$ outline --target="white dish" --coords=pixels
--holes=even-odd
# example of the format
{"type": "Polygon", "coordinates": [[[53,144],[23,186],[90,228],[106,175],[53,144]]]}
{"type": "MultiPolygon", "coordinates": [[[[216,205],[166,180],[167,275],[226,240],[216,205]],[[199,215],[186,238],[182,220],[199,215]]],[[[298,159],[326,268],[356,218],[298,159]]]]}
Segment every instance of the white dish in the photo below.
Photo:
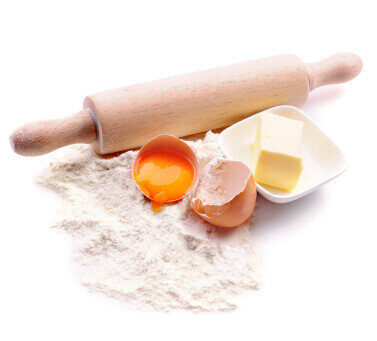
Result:
{"type": "MultiPolygon", "coordinates": [[[[334,142],[327,137],[322,131],[307,115],[297,108],[286,105],[271,108],[266,111],[285,117],[302,121],[304,123],[301,148],[303,157],[303,171],[299,182],[296,188],[291,192],[281,190],[264,185],[256,184],[258,192],[264,197],[272,202],[281,203],[286,203],[302,197],[308,194],[336,177],[346,170],[347,167],[344,155],[334,142]]],[[[227,158],[243,162],[251,169],[251,145],[255,138],[256,133],[261,113],[258,113],[231,126],[226,129],[220,134],[219,141],[220,148],[227,158]]]]}

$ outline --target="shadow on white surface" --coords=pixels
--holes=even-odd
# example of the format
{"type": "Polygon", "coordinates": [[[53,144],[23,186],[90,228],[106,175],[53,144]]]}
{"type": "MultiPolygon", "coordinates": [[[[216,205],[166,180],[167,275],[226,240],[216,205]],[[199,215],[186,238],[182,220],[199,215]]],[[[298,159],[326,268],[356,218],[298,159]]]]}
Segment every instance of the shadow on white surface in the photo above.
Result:
{"type": "Polygon", "coordinates": [[[325,201],[324,189],[320,189],[304,197],[292,202],[283,204],[279,204],[271,202],[259,195],[258,194],[256,210],[254,211],[256,228],[258,235],[262,236],[268,234],[273,230],[278,229],[280,234],[284,230],[290,230],[293,226],[295,230],[302,227],[299,223],[304,221],[321,209],[325,201]]]}
{"type": "Polygon", "coordinates": [[[344,86],[340,85],[334,85],[332,86],[324,87],[316,89],[312,92],[310,93],[307,101],[303,107],[301,108],[304,110],[310,109],[311,107],[318,106],[323,106],[325,102],[326,103],[334,102],[339,100],[344,94],[344,86]]]}

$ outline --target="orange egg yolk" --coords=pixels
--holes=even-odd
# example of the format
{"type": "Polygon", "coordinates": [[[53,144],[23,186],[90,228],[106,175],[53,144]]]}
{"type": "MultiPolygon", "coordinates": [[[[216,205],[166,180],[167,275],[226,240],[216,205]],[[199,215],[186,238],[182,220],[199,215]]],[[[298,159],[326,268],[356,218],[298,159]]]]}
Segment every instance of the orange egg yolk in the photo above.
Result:
{"type": "Polygon", "coordinates": [[[180,154],[167,151],[155,151],[142,156],[138,162],[134,174],[135,181],[142,192],[153,201],[151,205],[154,211],[158,211],[161,206],[164,202],[179,200],[187,193],[193,182],[195,173],[194,168],[190,160],[180,154]]]}

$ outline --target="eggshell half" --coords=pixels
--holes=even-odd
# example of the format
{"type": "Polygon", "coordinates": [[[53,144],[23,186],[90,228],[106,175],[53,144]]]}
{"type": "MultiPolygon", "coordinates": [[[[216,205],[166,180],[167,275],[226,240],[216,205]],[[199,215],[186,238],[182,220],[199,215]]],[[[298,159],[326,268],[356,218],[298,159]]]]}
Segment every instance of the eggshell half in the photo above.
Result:
{"type": "Polygon", "coordinates": [[[197,181],[198,180],[199,166],[197,158],[195,154],[188,144],[182,140],[172,135],[166,134],[162,134],[164,135],[159,135],[154,138],[146,143],[139,151],[136,157],[133,162],[132,167],[132,171],[133,179],[139,190],[147,197],[152,200],[149,196],[140,189],[135,180],[134,175],[140,160],[145,154],[155,151],[160,150],[174,152],[183,156],[189,160],[193,166],[194,170],[194,177],[191,185],[185,195],[178,199],[174,200],[166,201],[167,202],[171,202],[176,201],[181,199],[191,192],[197,181]]]}
{"type": "Polygon", "coordinates": [[[222,227],[234,227],[239,225],[249,218],[253,212],[256,200],[256,186],[250,169],[242,162],[224,159],[215,159],[208,164],[203,170],[196,190],[195,196],[191,202],[191,207],[195,210],[197,214],[210,223],[222,227]]]}

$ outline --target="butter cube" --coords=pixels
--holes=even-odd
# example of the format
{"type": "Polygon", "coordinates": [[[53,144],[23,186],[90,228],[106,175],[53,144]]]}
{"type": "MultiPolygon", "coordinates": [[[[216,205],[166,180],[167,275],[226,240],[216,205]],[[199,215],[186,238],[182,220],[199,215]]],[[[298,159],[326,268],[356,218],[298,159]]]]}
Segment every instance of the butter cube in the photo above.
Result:
{"type": "Polygon", "coordinates": [[[303,122],[287,118],[267,112],[260,115],[260,121],[256,137],[252,145],[252,171],[255,181],[261,184],[279,188],[284,190],[291,191],[295,188],[298,182],[303,168],[300,147],[303,126],[303,122]]]}

